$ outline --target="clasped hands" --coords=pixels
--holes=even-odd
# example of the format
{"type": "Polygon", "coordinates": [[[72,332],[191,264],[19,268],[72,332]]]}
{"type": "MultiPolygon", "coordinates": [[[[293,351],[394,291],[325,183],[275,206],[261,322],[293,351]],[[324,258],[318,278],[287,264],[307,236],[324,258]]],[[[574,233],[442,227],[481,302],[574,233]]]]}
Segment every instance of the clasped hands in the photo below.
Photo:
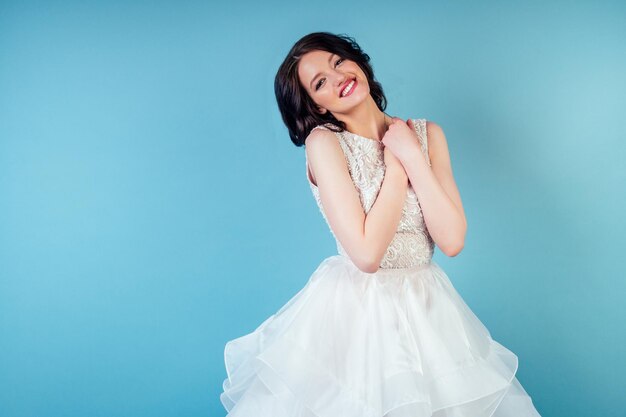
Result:
{"type": "Polygon", "coordinates": [[[381,140],[384,146],[384,161],[387,169],[396,170],[400,170],[406,174],[404,167],[405,163],[413,158],[416,152],[421,152],[419,140],[416,133],[411,118],[406,121],[396,117],[392,117],[393,121],[389,126],[385,134],[381,140]]]}

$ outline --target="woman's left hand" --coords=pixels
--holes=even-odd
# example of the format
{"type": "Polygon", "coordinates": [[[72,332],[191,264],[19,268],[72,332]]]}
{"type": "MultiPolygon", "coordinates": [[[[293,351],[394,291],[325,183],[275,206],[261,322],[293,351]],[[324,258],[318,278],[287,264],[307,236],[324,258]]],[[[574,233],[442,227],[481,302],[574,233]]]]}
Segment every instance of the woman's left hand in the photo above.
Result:
{"type": "Polygon", "coordinates": [[[404,163],[404,158],[409,157],[415,152],[415,150],[419,151],[419,140],[416,133],[411,118],[406,121],[396,117],[393,117],[393,121],[382,139],[384,146],[389,148],[394,155],[402,162],[404,163]]]}

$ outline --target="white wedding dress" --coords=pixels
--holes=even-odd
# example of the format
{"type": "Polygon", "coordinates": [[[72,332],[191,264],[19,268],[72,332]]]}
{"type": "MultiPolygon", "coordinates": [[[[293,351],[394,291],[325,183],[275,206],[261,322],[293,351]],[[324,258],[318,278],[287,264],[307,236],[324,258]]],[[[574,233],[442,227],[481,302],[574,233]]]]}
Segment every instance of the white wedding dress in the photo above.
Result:
{"type": "MultiPolygon", "coordinates": [[[[486,328],[460,297],[445,273],[432,259],[434,243],[426,227],[415,192],[409,185],[401,221],[377,272],[371,274],[361,271],[353,264],[336,238],[338,253],[323,260],[300,291],[252,332],[226,343],[224,355],[227,374],[220,399],[231,417],[539,417],[533,402],[515,377],[518,365],[518,357],[493,339],[486,328]]],[[[385,171],[382,142],[344,131],[335,134],[345,154],[349,170],[365,212],[369,212],[381,187],[385,171]]],[[[426,159],[430,165],[425,119],[414,119],[415,129],[426,159]]],[[[316,186],[311,182],[307,162],[307,178],[322,215],[326,219],[316,186]]]]}

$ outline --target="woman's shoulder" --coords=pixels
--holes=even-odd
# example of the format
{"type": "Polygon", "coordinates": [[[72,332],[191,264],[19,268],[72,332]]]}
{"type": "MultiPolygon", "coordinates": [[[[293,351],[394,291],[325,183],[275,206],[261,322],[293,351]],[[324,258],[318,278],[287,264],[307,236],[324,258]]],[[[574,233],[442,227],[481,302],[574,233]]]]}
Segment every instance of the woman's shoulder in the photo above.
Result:
{"type": "Polygon", "coordinates": [[[437,159],[440,155],[446,158],[449,158],[447,138],[442,127],[436,122],[428,119],[424,124],[424,139],[429,158],[430,160],[437,159]]]}
{"type": "Polygon", "coordinates": [[[317,125],[312,128],[311,131],[312,132],[318,129],[328,131],[332,131],[334,132],[339,128],[331,122],[326,122],[317,125]]]}
{"type": "Polygon", "coordinates": [[[306,159],[311,175],[311,182],[317,186],[317,176],[316,171],[322,166],[326,169],[334,166],[336,170],[341,170],[346,164],[347,166],[345,145],[342,140],[337,139],[341,136],[329,128],[325,124],[316,126],[309,133],[305,140],[305,153],[306,159]]]}
{"type": "Polygon", "coordinates": [[[441,141],[443,137],[445,141],[445,136],[442,127],[437,123],[431,120],[424,119],[425,140],[428,137],[428,142],[432,142],[441,141]]]}
{"type": "Polygon", "coordinates": [[[328,123],[319,124],[313,127],[309,132],[305,140],[305,145],[311,141],[310,139],[314,137],[322,137],[331,138],[335,139],[337,137],[338,129],[333,123],[327,122],[328,123]]]}
{"type": "Polygon", "coordinates": [[[422,151],[427,158],[428,165],[431,166],[432,155],[433,153],[432,148],[429,146],[430,138],[437,134],[436,131],[439,127],[436,123],[432,121],[425,118],[412,118],[411,120],[420,143],[422,151]]]}

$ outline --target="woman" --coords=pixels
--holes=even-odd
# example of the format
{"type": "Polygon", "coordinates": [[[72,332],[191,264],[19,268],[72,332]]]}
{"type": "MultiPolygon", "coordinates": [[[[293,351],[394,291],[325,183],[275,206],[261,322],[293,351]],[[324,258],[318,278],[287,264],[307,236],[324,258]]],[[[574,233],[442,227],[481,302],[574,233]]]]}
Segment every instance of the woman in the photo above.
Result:
{"type": "Polygon", "coordinates": [[[518,363],[516,355],[491,338],[490,333],[459,296],[444,272],[432,259],[435,244],[448,256],[455,256],[463,248],[466,225],[461,199],[454,180],[445,135],[437,124],[421,119],[404,120],[384,114],[386,100],[381,86],[375,79],[368,55],[349,36],[318,32],[303,37],[291,49],[275,77],[275,92],[281,114],[295,146],[305,146],[307,180],[320,210],[336,240],[338,254],[324,259],[308,280],[307,284],[276,313],[265,320],[255,331],[226,343],[225,360],[228,375],[220,398],[229,416],[270,417],[412,417],[433,416],[437,417],[540,416],[515,376],[518,363]]]}

